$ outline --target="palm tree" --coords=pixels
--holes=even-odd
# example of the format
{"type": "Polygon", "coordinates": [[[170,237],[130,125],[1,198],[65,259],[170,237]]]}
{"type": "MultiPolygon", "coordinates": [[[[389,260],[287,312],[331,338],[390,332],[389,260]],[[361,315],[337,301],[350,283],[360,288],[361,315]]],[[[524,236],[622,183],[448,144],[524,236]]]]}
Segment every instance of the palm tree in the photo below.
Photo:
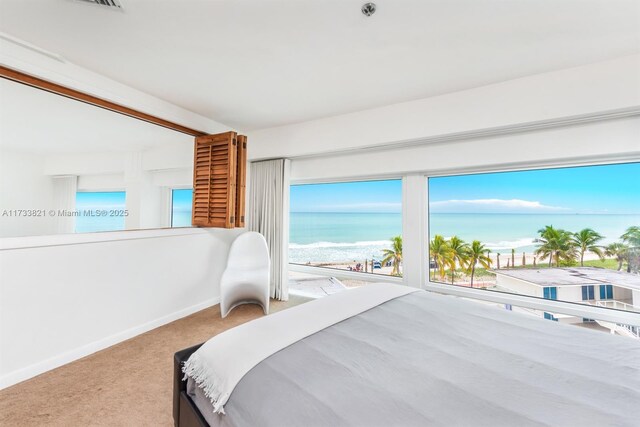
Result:
{"type": "Polygon", "coordinates": [[[402,260],[402,236],[396,236],[392,238],[391,237],[392,249],[384,249],[383,251],[384,257],[382,261],[383,264],[392,261],[393,265],[392,275],[396,276],[400,276],[400,267],[402,260]]]}
{"type": "Polygon", "coordinates": [[[441,280],[444,280],[445,274],[445,266],[449,264],[451,255],[451,250],[445,239],[440,235],[435,235],[433,240],[430,243],[430,255],[433,259],[437,266],[441,280]]]}
{"type": "Polygon", "coordinates": [[[448,245],[450,249],[450,258],[449,262],[451,271],[452,284],[454,284],[455,271],[456,267],[456,262],[461,268],[465,268],[465,264],[468,258],[468,254],[469,246],[462,240],[456,236],[452,236],[448,241],[448,245]]]}
{"type": "Polygon", "coordinates": [[[620,238],[631,247],[635,247],[636,248],[640,247],[640,226],[630,226],[620,238]]]}
{"type": "Polygon", "coordinates": [[[623,263],[627,257],[628,252],[630,247],[622,243],[616,242],[617,243],[612,243],[608,245],[605,249],[605,254],[611,257],[615,257],[618,262],[618,271],[622,270],[623,263]]]}
{"type": "Polygon", "coordinates": [[[577,255],[576,249],[572,239],[572,233],[564,230],[552,228],[554,226],[544,226],[546,227],[537,231],[541,236],[533,241],[540,244],[534,253],[535,255],[539,255],[541,259],[549,258],[549,268],[554,260],[559,267],[560,260],[571,261],[575,259],[577,255]]]}
{"type": "Polygon", "coordinates": [[[554,251],[553,246],[553,237],[557,234],[557,230],[552,227],[554,226],[545,226],[545,228],[537,230],[541,237],[535,239],[533,243],[539,243],[540,245],[534,252],[534,254],[540,256],[540,260],[541,259],[549,258],[549,267],[551,267],[553,256],[554,251]]]}
{"type": "Polygon", "coordinates": [[[603,236],[592,229],[586,228],[576,233],[573,234],[571,238],[574,245],[577,247],[580,254],[580,265],[584,266],[583,260],[585,252],[589,251],[598,255],[603,260],[603,254],[600,246],[596,244],[603,239],[603,236]]]}
{"type": "Polygon", "coordinates": [[[483,244],[480,241],[474,240],[469,248],[467,253],[468,259],[468,267],[470,271],[471,277],[471,287],[473,287],[473,280],[475,272],[476,264],[479,263],[483,267],[489,269],[493,260],[489,257],[490,249],[485,248],[483,244]]]}
{"type": "Polygon", "coordinates": [[[622,240],[629,245],[629,249],[626,257],[627,263],[627,272],[632,273],[630,272],[640,273],[640,226],[630,226],[621,237],[622,240]]]}

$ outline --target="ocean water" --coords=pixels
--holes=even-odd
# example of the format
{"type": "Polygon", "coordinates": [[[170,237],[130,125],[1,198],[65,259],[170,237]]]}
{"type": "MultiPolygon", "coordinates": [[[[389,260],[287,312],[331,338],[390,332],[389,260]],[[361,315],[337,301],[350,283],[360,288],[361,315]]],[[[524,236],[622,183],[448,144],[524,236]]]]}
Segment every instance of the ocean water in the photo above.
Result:
{"type": "MultiPolygon", "coordinates": [[[[343,262],[362,261],[366,259],[381,259],[383,249],[391,247],[390,238],[402,234],[402,222],[400,213],[292,213],[290,220],[290,238],[289,253],[290,261],[294,263],[321,262],[343,262]]],[[[604,236],[602,244],[607,244],[618,240],[620,235],[631,225],[640,225],[640,215],[602,215],[530,214],[451,214],[439,213],[430,215],[430,236],[440,234],[447,238],[455,235],[468,242],[479,240],[494,252],[510,253],[512,248],[519,252],[532,252],[536,247],[533,241],[537,236],[537,230],[547,225],[572,231],[577,231],[586,228],[592,228],[604,236]]]]}
{"type": "Polygon", "coordinates": [[[296,263],[319,262],[340,262],[363,261],[367,259],[381,259],[381,250],[390,246],[390,238],[402,234],[402,219],[400,213],[290,213],[290,237],[289,252],[290,262],[296,263]]]}

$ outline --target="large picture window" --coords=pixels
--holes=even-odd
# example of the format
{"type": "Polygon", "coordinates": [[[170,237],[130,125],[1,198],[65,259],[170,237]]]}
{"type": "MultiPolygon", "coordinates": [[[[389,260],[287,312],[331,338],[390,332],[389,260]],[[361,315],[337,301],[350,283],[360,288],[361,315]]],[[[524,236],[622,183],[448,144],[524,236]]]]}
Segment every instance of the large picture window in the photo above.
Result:
{"type": "Polygon", "coordinates": [[[291,263],[378,274],[402,276],[402,180],[386,180],[379,181],[295,185],[291,185],[290,202],[291,209],[290,224],[289,258],[291,263]]]}
{"type": "MultiPolygon", "coordinates": [[[[640,163],[619,164],[435,177],[428,178],[429,246],[429,281],[454,285],[488,289],[557,300],[635,311],[640,311],[640,276],[638,272],[640,254],[640,163]],[[593,292],[594,286],[601,283],[612,288],[599,293],[593,292]]],[[[576,318],[556,316],[559,321],[583,321],[576,318]]]]}

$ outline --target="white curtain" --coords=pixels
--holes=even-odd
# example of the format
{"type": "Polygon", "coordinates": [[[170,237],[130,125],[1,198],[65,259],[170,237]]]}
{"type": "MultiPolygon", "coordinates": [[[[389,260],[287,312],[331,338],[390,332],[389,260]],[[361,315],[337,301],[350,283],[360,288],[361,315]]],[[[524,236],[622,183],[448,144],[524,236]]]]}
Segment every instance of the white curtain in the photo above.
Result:
{"type": "MultiPolygon", "coordinates": [[[[59,210],[70,211],[74,211],[75,209],[78,176],[53,176],[53,206],[57,213],[59,210]]],[[[67,234],[75,232],[75,216],[67,216],[58,214],[55,218],[56,222],[56,230],[57,234],[67,234]]]]}
{"type": "Polygon", "coordinates": [[[251,163],[250,169],[247,229],[251,231],[257,231],[264,236],[268,244],[271,260],[271,283],[270,287],[271,297],[286,301],[288,297],[288,251],[289,229],[289,175],[290,161],[285,158],[251,163]]]}

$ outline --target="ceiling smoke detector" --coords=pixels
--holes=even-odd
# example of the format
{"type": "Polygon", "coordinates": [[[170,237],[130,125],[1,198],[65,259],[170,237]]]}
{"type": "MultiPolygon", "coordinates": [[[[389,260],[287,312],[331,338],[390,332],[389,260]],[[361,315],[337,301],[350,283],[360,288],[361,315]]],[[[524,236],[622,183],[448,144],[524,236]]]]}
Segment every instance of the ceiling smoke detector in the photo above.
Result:
{"type": "Polygon", "coordinates": [[[369,17],[375,13],[376,9],[376,5],[377,4],[369,2],[371,3],[366,3],[362,6],[361,10],[364,15],[368,17],[369,17]]]}
{"type": "Polygon", "coordinates": [[[94,4],[111,8],[120,9],[122,9],[122,6],[119,0],[78,0],[86,3],[90,3],[94,4]]]}

